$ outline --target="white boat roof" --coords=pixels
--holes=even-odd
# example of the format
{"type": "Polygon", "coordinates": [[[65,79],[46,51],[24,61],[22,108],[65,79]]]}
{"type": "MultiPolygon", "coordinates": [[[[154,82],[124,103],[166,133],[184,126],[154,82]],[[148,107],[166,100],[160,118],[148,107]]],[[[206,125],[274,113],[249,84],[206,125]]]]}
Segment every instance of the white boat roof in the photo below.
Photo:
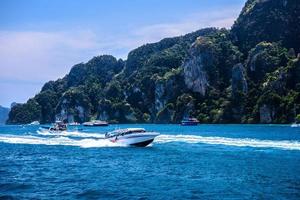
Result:
{"type": "Polygon", "coordinates": [[[144,131],[146,129],[142,128],[125,128],[129,131],[138,131],[139,130],[144,131]]]}
{"type": "Polygon", "coordinates": [[[145,129],[143,128],[127,128],[123,129],[118,129],[111,132],[122,132],[137,131],[145,131],[145,129]]]}
{"type": "Polygon", "coordinates": [[[120,133],[133,132],[145,132],[145,129],[143,128],[127,128],[123,129],[118,129],[107,133],[110,134],[116,134],[120,133]]]}

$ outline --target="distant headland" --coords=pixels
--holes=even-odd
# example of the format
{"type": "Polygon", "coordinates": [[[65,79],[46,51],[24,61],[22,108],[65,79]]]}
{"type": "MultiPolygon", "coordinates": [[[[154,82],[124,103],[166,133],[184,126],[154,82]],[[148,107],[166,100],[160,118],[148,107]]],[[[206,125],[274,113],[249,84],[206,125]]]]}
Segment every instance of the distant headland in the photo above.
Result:
{"type": "Polygon", "coordinates": [[[104,55],[95,57],[86,63],[81,63],[74,66],[67,75],[55,81],[48,81],[37,95],[31,98],[24,104],[17,104],[11,109],[7,123],[14,124],[29,123],[33,121],[44,123],[54,122],[56,118],[64,119],[81,123],[93,119],[106,120],[113,123],[179,123],[184,116],[193,116],[201,123],[292,123],[300,113],[300,25],[300,5],[297,1],[279,0],[262,1],[258,0],[248,0],[231,29],[206,28],[182,36],[164,39],[159,42],[145,45],[131,51],[128,55],[127,60],[121,60],[109,55],[104,55]]]}

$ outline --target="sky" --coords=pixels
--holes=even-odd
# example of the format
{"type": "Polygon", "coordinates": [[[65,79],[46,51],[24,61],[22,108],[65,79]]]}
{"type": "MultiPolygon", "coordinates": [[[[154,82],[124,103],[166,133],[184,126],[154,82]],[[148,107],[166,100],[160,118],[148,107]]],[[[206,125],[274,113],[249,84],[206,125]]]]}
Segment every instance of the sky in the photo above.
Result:
{"type": "Polygon", "coordinates": [[[71,67],[78,63],[85,62],[98,55],[109,54],[119,58],[126,59],[129,51],[144,44],[158,41],[166,37],[178,36],[207,27],[221,27],[230,28],[239,14],[246,0],[106,0],[0,0],[0,105],[9,107],[12,102],[24,103],[31,97],[38,93],[45,82],[61,78],[70,71],[71,67]]]}

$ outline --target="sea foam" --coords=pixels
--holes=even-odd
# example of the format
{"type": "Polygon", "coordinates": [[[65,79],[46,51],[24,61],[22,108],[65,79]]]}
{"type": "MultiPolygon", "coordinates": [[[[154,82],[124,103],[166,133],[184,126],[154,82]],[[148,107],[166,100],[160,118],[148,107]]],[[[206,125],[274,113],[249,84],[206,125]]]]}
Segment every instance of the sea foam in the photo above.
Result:
{"type": "Polygon", "coordinates": [[[87,133],[76,131],[69,131],[55,132],[51,132],[47,130],[39,130],[38,129],[37,134],[45,136],[59,136],[74,137],[91,138],[97,138],[102,139],[104,138],[104,134],[94,133],[87,133]]]}
{"type": "Polygon", "coordinates": [[[84,148],[99,147],[121,147],[122,145],[115,143],[110,142],[109,140],[103,139],[88,139],[90,138],[77,140],[62,136],[52,137],[48,137],[26,136],[6,135],[1,135],[0,138],[0,142],[16,144],[25,144],[46,145],[57,145],[72,146],[76,146],[84,148]]]}
{"type": "Polygon", "coordinates": [[[277,148],[289,150],[300,150],[300,142],[298,141],[286,140],[263,140],[247,138],[236,138],[214,137],[207,137],[192,135],[161,135],[156,138],[156,143],[166,143],[175,142],[196,143],[202,143],[216,145],[225,145],[229,146],[246,147],[268,148],[277,148]]]}

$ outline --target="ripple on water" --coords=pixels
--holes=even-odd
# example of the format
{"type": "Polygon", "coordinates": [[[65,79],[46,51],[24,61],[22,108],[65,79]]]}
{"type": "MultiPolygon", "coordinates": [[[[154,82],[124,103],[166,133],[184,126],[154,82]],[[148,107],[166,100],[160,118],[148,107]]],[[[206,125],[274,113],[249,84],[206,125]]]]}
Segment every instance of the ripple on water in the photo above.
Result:
{"type": "Polygon", "coordinates": [[[21,191],[31,189],[33,186],[29,184],[21,183],[0,183],[0,191],[21,191]]]}
{"type": "Polygon", "coordinates": [[[80,194],[75,195],[76,198],[83,199],[92,199],[107,198],[111,198],[116,197],[114,193],[109,191],[109,189],[103,190],[88,189],[84,191],[79,193],[80,194]]]}
{"type": "MultiPolygon", "coordinates": [[[[229,199],[300,199],[300,131],[284,127],[254,126],[214,126],[182,127],[174,125],[138,125],[161,133],[150,148],[117,148],[101,141],[96,132],[104,129],[91,129],[89,133],[74,132],[51,136],[38,134],[26,129],[18,132],[8,131],[0,128],[0,199],[142,199],[221,199],[225,197],[229,199]],[[93,138],[89,137],[93,134],[93,138]]],[[[136,125],[123,125],[130,128],[136,125]]]]}

